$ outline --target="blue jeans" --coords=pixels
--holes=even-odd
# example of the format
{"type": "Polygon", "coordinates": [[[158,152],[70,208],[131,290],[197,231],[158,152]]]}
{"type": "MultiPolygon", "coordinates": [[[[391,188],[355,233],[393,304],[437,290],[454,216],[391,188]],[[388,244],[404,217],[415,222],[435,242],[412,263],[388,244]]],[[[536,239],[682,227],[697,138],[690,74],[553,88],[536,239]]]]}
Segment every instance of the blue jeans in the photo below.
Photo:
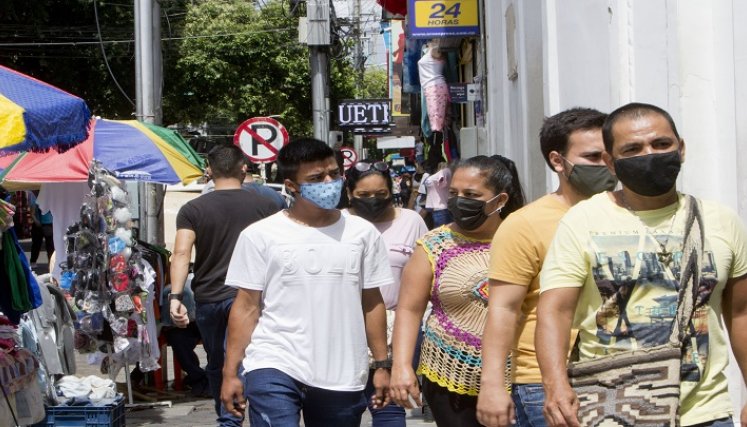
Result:
{"type": "Polygon", "coordinates": [[[690,427],[734,427],[734,423],[731,417],[722,418],[704,423],[698,424],[690,427]]]}
{"type": "Polygon", "coordinates": [[[434,228],[443,225],[453,222],[453,217],[448,209],[442,209],[438,210],[432,210],[432,216],[434,228]]]}
{"type": "Polygon", "coordinates": [[[371,405],[371,398],[375,393],[375,389],[373,383],[373,377],[374,371],[370,371],[368,381],[364,393],[368,408],[372,416],[372,427],[406,427],[406,413],[404,408],[395,404],[393,402],[382,408],[374,409],[371,405]]]}
{"type": "Polygon", "coordinates": [[[545,427],[546,423],[543,413],[543,406],[545,398],[544,390],[542,384],[513,384],[511,396],[515,406],[516,420],[518,426],[523,427],[545,427]]]}
{"type": "Polygon", "coordinates": [[[292,378],[279,370],[267,368],[250,371],[243,376],[244,392],[249,404],[249,418],[251,427],[298,427],[300,423],[300,412],[303,411],[304,426],[309,427],[360,427],[362,414],[366,407],[366,399],[363,391],[349,392],[334,391],[308,386],[292,378]]]}
{"type": "Polygon", "coordinates": [[[225,353],[225,337],[227,328],[228,318],[233,301],[233,299],[228,299],[220,302],[196,304],[196,322],[201,334],[204,348],[207,354],[207,365],[205,371],[207,375],[210,391],[215,403],[215,411],[218,416],[217,420],[220,426],[238,427],[242,425],[243,417],[236,417],[224,409],[220,397],[220,393],[222,382],[222,371],[225,353]]]}

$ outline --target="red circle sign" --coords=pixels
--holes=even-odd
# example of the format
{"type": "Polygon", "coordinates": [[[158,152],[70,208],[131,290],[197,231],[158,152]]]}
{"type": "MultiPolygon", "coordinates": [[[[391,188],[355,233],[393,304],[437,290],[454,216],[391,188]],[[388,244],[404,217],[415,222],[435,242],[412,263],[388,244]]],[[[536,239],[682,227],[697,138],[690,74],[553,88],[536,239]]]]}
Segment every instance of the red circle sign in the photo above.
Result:
{"type": "Polygon", "coordinates": [[[357,162],[358,158],[357,153],[351,148],[344,147],[340,150],[343,157],[343,166],[346,171],[351,167],[357,162]]]}
{"type": "Polygon", "coordinates": [[[281,148],[289,143],[289,135],[285,127],[276,120],[272,118],[264,117],[257,117],[246,120],[238,127],[234,135],[234,144],[240,147],[252,162],[256,163],[273,162],[277,157],[278,153],[281,148]]]}

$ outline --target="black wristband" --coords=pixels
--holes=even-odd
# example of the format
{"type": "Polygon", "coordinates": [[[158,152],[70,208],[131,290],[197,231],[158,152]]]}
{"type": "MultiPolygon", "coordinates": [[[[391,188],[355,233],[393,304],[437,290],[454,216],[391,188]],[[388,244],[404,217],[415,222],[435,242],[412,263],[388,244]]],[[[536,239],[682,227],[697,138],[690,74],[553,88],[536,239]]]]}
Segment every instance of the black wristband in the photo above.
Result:
{"type": "Polygon", "coordinates": [[[392,361],[391,359],[387,359],[385,360],[377,361],[373,361],[370,365],[370,369],[373,370],[384,368],[385,369],[391,369],[392,365],[392,361]]]}
{"type": "Polygon", "coordinates": [[[181,293],[169,293],[168,297],[169,301],[176,300],[181,301],[179,302],[183,301],[183,294],[181,293]]]}

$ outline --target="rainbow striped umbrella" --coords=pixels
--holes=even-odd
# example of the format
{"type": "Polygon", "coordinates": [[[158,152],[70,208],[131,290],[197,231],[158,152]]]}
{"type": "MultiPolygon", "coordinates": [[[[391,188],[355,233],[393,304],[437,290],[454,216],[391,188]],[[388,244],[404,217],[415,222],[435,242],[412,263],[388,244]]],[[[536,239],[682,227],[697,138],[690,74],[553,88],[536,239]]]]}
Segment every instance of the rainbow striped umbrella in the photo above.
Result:
{"type": "Polygon", "coordinates": [[[82,143],[63,153],[50,152],[44,153],[35,153],[29,152],[0,158],[0,185],[9,190],[33,188],[42,183],[59,182],[83,182],[88,180],[88,172],[91,161],[95,159],[119,178],[123,179],[167,184],[188,183],[203,175],[204,163],[202,159],[178,133],[169,129],[133,120],[123,121],[97,119],[91,121],[89,137],[82,143]]]}
{"type": "Polygon", "coordinates": [[[91,114],[85,102],[79,98],[50,85],[3,66],[0,66],[0,155],[25,151],[47,151],[51,149],[63,151],[84,140],[88,134],[88,125],[91,114]]]}

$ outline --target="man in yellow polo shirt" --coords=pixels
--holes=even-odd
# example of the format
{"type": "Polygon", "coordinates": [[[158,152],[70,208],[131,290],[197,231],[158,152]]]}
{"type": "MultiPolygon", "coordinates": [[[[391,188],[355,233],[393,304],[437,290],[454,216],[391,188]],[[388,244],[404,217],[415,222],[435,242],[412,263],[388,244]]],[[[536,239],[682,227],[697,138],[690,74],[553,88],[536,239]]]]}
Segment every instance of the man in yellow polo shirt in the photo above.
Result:
{"type": "Polygon", "coordinates": [[[603,151],[602,128],[606,115],[593,109],[573,108],[546,119],[540,133],[540,144],[543,155],[550,168],[558,174],[559,186],[555,192],[546,195],[507,217],[495,235],[492,244],[489,272],[490,286],[488,318],[483,337],[483,370],[477,410],[478,420],[487,427],[507,426],[515,423],[520,426],[545,426],[542,410],[544,397],[540,373],[535,354],[534,333],[536,322],[536,309],[539,296],[539,274],[545,255],[560,219],[570,207],[596,193],[614,188],[616,180],[609,172],[602,160],[603,151]],[[512,349],[513,364],[511,397],[504,389],[503,361],[512,349]]]}

